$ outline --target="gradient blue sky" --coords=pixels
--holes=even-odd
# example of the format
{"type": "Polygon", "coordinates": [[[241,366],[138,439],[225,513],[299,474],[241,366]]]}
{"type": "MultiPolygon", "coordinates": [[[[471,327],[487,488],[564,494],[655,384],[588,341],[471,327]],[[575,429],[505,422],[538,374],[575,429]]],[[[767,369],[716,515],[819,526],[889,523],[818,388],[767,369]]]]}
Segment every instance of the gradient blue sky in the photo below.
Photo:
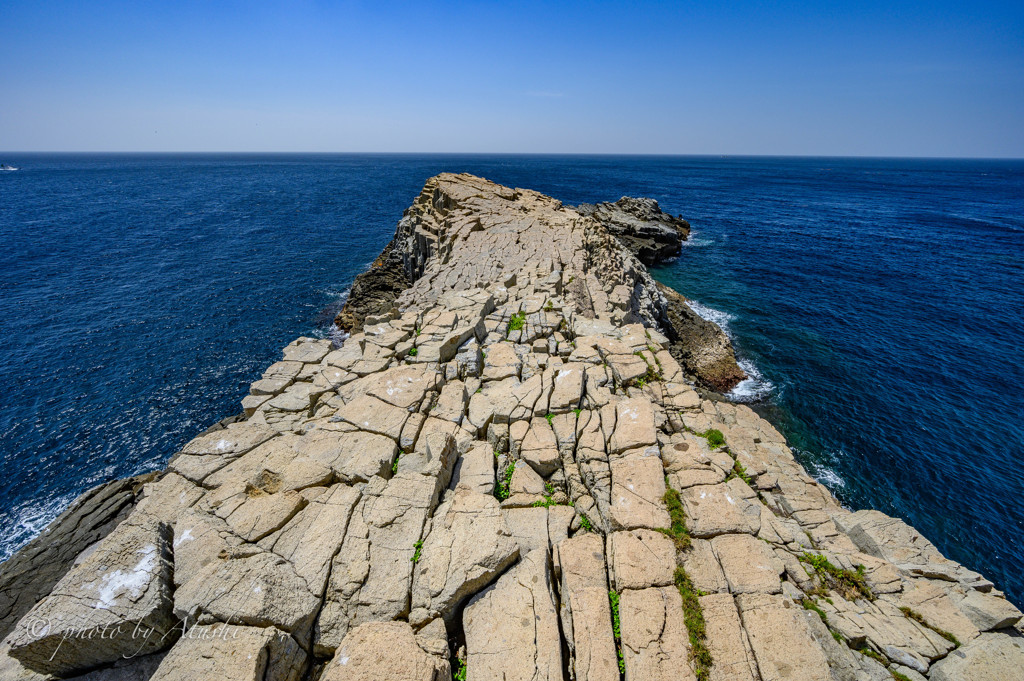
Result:
{"type": "Polygon", "coordinates": [[[552,2],[399,3],[395,2],[63,2],[0,0],[0,149],[10,151],[367,151],[854,155],[1024,157],[1024,3],[818,1],[814,3],[552,2]]]}

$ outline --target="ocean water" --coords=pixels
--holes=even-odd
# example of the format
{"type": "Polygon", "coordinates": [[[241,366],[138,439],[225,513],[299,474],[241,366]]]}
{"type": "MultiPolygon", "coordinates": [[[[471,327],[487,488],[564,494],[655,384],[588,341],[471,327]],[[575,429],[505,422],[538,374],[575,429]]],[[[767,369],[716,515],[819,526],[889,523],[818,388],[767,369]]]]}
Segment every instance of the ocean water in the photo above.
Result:
{"type": "Polygon", "coordinates": [[[778,424],[808,468],[850,508],[877,508],[913,523],[945,553],[994,579],[1018,605],[1024,604],[1024,478],[1020,466],[1024,453],[1024,162],[911,160],[675,157],[311,155],[0,155],[20,171],[0,173],[0,407],[0,559],[34,536],[79,493],[99,482],[160,467],[181,445],[221,417],[236,413],[250,382],[298,335],[325,334],[354,276],[375,258],[427,177],[445,170],[471,172],[505,184],[537,189],[571,204],[640,195],[657,198],[665,210],[689,218],[695,231],[681,256],[653,273],[692,299],[697,312],[724,325],[753,378],[732,393],[778,424]]]}

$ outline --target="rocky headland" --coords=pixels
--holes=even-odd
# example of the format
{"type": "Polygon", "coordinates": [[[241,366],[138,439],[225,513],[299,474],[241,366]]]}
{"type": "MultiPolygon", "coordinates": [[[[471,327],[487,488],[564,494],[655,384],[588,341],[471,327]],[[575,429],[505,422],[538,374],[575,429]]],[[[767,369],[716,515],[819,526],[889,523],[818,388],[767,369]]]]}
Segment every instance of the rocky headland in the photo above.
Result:
{"type": "Polygon", "coordinates": [[[342,345],[300,337],[252,386],[240,416],[225,420],[188,443],[160,474],[104,486],[86,494],[42,535],[0,568],[0,617],[7,634],[0,648],[0,679],[31,681],[60,678],[104,681],[579,680],[988,680],[1021,678],[1024,663],[1021,614],[986,578],[946,558],[911,526],[877,511],[847,511],[796,462],[782,435],[754,412],[696,389],[695,383],[725,391],[742,377],[722,330],[695,323],[680,295],[653,282],[642,261],[670,257],[687,230],[647,199],[573,208],[533,191],[503,187],[473,176],[444,174],[431,179],[404,215],[383,255],[357,281],[337,322],[351,334],[342,345]]]}

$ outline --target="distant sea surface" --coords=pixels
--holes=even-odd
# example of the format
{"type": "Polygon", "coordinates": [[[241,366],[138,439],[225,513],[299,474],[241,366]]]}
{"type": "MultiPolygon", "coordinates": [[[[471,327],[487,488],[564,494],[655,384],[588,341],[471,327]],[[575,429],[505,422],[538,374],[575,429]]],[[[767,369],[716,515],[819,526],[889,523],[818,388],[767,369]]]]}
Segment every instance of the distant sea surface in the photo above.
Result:
{"type": "Polygon", "coordinates": [[[1024,605],[1024,341],[1024,162],[794,158],[328,155],[0,155],[0,160],[21,170],[0,173],[0,416],[0,560],[33,537],[80,493],[97,483],[161,467],[183,444],[216,421],[237,412],[248,385],[299,335],[324,335],[354,277],[376,257],[427,178],[441,171],[467,171],[504,184],[536,189],[572,204],[647,195],[693,223],[693,235],[679,258],[654,270],[655,276],[692,298],[699,313],[724,324],[752,378],[733,392],[780,426],[806,467],[851,508],[876,508],[911,522],[949,556],[992,578],[1019,605],[1024,605]]]}

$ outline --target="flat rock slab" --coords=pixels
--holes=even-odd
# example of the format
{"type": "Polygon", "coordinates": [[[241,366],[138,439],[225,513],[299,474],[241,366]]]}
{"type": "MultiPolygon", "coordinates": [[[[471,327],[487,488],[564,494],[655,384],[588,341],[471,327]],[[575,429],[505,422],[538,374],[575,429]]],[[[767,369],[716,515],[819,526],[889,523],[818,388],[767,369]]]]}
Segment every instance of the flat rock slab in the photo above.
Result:
{"type": "Polygon", "coordinates": [[[319,599],[310,592],[305,582],[287,561],[270,552],[261,552],[254,555],[221,560],[210,563],[201,568],[192,579],[177,589],[174,595],[174,611],[176,616],[189,623],[209,624],[215,622],[228,622],[257,627],[275,626],[294,635],[301,642],[307,641],[313,618],[320,604],[319,599]]]}
{"type": "Polygon", "coordinates": [[[609,511],[611,523],[617,529],[647,528],[652,529],[669,527],[671,521],[663,500],[666,489],[660,456],[634,454],[629,456],[611,460],[611,503],[609,511]]]}
{"type": "Polygon", "coordinates": [[[681,496],[688,520],[691,536],[709,538],[722,534],[735,533],[756,534],[760,528],[760,506],[748,498],[754,494],[741,480],[733,479],[728,482],[714,485],[700,485],[681,490],[681,496]]]}
{"type": "Polygon", "coordinates": [[[404,424],[409,415],[407,410],[394,406],[374,397],[367,395],[362,395],[345,404],[338,412],[334,418],[351,424],[360,430],[387,436],[393,440],[398,441],[404,424]]]}
{"type": "Polygon", "coordinates": [[[121,525],[102,540],[91,554],[56,584],[52,592],[25,615],[5,641],[10,647],[9,654],[31,670],[53,674],[68,675],[132,655],[153,653],[174,643],[176,622],[171,611],[172,580],[170,527],[140,513],[121,525]]]}
{"type": "Polygon", "coordinates": [[[425,532],[420,558],[416,564],[412,593],[412,607],[426,612],[416,618],[425,622],[440,616],[448,620],[455,616],[457,608],[465,599],[481,590],[519,557],[519,547],[508,528],[495,497],[460,488],[438,507],[425,532]]]}
{"type": "Polygon", "coordinates": [[[1024,642],[1021,638],[997,634],[983,634],[982,636],[954,651],[932,666],[929,678],[933,681],[1007,681],[1012,678],[1020,678],[1024,677],[1024,642]]]}
{"type": "Polygon", "coordinates": [[[625,589],[640,589],[653,586],[665,586],[673,583],[676,564],[676,549],[671,539],[657,531],[645,529],[617,531],[610,535],[609,543],[616,590],[621,591],[625,589]]]}
{"type": "Polygon", "coordinates": [[[697,678],[689,665],[690,645],[682,608],[682,599],[676,587],[670,586],[625,591],[621,593],[619,608],[620,612],[622,651],[625,664],[627,679],[642,679],[646,681],[670,681],[691,680],[697,678]]]}
{"type": "Polygon", "coordinates": [[[561,640],[551,578],[546,551],[532,551],[500,579],[473,598],[465,608],[463,616],[467,655],[467,681],[490,681],[497,678],[506,681],[563,681],[561,640]]]}
{"type": "Polygon", "coordinates": [[[768,543],[746,534],[729,534],[718,536],[711,540],[713,550],[722,568],[731,593],[735,594],[748,593],[781,593],[782,587],[780,576],[786,569],[768,543]]]}
{"type": "Polygon", "coordinates": [[[609,453],[613,455],[628,450],[657,444],[657,431],[655,427],[654,415],[651,403],[646,397],[635,397],[615,404],[615,419],[614,430],[609,441],[609,453]]]}
{"type": "Polygon", "coordinates": [[[559,542],[557,549],[562,577],[561,587],[563,632],[571,655],[570,663],[576,679],[595,681],[619,681],[619,674],[615,644],[611,623],[611,615],[604,552],[604,543],[600,535],[587,532],[559,542]]]}
{"type": "Polygon", "coordinates": [[[708,681],[758,681],[759,677],[756,663],[732,596],[728,594],[710,594],[698,598],[705,622],[707,645],[713,661],[708,681]]]}
{"type": "Polygon", "coordinates": [[[299,681],[306,667],[306,654],[291,636],[273,627],[253,627],[225,624],[194,626],[167,654],[149,681],[264,681],[269,678],[278,681],[299,681]]]}
{"type": "Polygon", "coordinates": [[[763,681],[832,681],[827,659],[821,648],[812,636],[800,614],[803,610],[801,606],[781,596],[765,594],[745,594],[737,597],[736,602],[763,681]]]}
{"type": "Polygon", "coordinates": [[[452,678],[450,666],[447,658],[424,650],[409,624],[405,622],[374,622],[360,625],[349,632],[341,643],[334,657],[324,670],[321,681],[448,681],[452,678]]]}

